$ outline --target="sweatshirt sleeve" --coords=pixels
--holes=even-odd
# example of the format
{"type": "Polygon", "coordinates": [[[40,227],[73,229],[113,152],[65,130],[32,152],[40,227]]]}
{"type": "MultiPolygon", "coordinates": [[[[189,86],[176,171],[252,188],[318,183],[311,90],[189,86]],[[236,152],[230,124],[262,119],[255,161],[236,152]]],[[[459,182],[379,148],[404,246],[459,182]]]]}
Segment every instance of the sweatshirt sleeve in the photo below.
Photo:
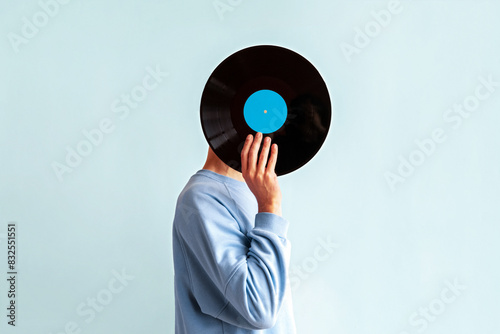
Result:
{"type": "Polygon", "coordinates": [[[192,281],[204,280],[202,284],[192,283],[192,289],[202,312],[237,326],[252,329],[261,329],[273,327],[285,295],[291,246],[286,238],[288,223],[283,217],[270,213],[256,213],[254,228],[245,235],[240,229],[239,225],[224,204],[209,194],[195,194],[183,202],[184,223],[179,232],[183,241],[185,252],[192,281]],[[199,289],[200,285],[206,287],[206,280],[210,280],[213,289],[199,289]],[[216,304],[217,297],[223,295],[223,304],[216,304]]]}

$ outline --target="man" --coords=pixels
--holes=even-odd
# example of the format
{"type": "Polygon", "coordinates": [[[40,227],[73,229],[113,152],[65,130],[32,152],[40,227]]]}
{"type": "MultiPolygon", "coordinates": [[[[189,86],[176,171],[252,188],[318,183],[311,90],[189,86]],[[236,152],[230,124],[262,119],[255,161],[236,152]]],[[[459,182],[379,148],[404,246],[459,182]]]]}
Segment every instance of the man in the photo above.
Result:
{"type": "Polygon", "coordinates": [[[288,223],[281,215],[281,193],[275,169],[279,149],[276,144],[271,145],[271,139],[258,132],[255,137],[248,135],[241,153],[242,173],[237,172],[222,162],[210,148],[204,167],[191,178],[179,196],[173,226],[173,245],[175,276],[175,334],[250,333],[295,334],[290,285],[287,279],[291,245],[286,237],[288,223]],[[258,153],[263,140],[262,151],[258,153]]]}

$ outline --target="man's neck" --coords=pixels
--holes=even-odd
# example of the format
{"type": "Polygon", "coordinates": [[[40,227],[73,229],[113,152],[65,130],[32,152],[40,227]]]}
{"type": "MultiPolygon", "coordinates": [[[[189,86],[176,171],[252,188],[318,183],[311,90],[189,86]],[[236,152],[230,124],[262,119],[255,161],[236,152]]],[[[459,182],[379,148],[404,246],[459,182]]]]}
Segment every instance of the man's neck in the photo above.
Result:
{"type": "Polygon", "coordinates": [[[221,175],[223,175],[234,179],[238,181],[245,182],[243,177],[241,173],[233,169],[228,166],[218,158],[216,154],[210,149],[207,156],[207,159],[203,167],[203,169],[209,170],[221,175]]]}

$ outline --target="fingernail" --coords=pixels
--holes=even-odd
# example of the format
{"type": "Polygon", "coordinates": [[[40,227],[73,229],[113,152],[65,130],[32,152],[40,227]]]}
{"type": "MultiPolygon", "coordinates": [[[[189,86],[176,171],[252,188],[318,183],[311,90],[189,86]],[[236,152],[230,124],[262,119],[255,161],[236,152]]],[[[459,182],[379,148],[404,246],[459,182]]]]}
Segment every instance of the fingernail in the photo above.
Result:
{"type": "Polygon", "coordinates": [[[253,135],[249,134],[246,139],[249,140],[253,137],[251,136],[253,135]]]}

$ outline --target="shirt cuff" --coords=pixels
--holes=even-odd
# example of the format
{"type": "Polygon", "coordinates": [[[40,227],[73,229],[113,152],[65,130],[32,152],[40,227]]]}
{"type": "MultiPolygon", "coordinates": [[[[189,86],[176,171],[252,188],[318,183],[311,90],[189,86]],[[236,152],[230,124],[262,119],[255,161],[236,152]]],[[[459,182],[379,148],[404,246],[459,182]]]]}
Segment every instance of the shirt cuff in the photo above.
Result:
{"type": "Polygon", "coordinates": [[[271,232],[277,235],[282,238],[286,239],[289,223],[287,220],[280,216],[272,213],[265,212],[261,212],[256,214],[255,221],[255,229],[260,229],[271,232]]]}

